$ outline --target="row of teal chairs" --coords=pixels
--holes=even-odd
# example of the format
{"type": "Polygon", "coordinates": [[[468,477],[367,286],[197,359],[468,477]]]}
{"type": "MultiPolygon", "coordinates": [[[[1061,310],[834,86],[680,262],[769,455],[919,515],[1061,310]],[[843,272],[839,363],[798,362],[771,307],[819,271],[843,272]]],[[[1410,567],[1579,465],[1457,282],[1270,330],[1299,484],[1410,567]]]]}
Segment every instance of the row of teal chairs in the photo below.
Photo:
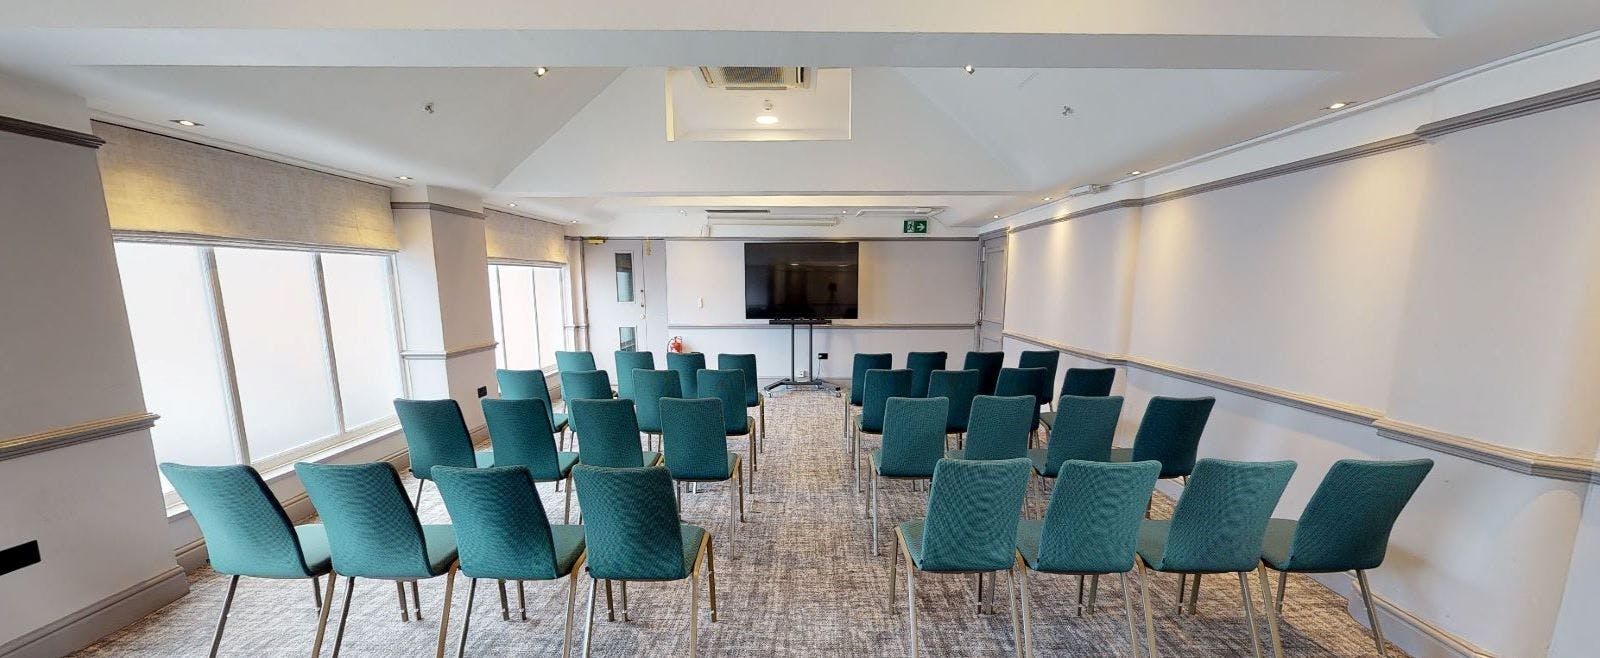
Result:
{"type": "MultiPolygon", "coordinates": [[[[1010,376],[1017,379],[1007,383],[1015,392],[1005,392],[1002,386],[1005,352],[970,351],[965,354],[961,371],[974,371],[974,395],[1009,395],[1032,394],[1044,405],[1052,405],[1050,390],[1058,370],[1060,353],[1054,350],[1022,351],[1015,369],[1029,372],[1010,376]]],[[[904,369],[910,372],[907,392],[902,397],[934,397],[933,372],[947,370],[948,355],[945,351],[931,352],[908,352],[904,369]]],[[[853,356],[850,395],[846,398],[845,433],[849,431],[850,407],[862,407],[867,370],[893,370],[893,355],[888,353],[860,353],[853,356]]],[[[1067,370],[1059,395],[1096,396],[1110,395],[1115,369],[1074,369],[1067,370]]]]}
{"type": "MultiPolygon", "coordinates": [[[[654,398],[691,395],[700,390],[698,372],[708,369],[705,354],[697,352],[667,352],[665,371],[676,374],[677,386],[669,389],[663,377],[657,377],[647,382],[639,381],[634,371],[656,371],[654,354],[649,351],[617,350],[614,355],[618,375],[615,388],[615,397],[642,403],[654,398]]],[[[611,398],[613,390],[608,375],[598,369],[593,354],[585,351],[558,351],[556,355],[563,396],[566,400],[611,398]]],[[[717,371],[740,371],[744,383],[743,406],[756,410],[756,434],[751,437],[758,450],[763,450],[766,435],[765,404],[758,381],[756,356],[752,354],[717,354],[717,371]]],[[[511,377],[523,378],[540,377],[540,383],[512,388],[517,391],[527,390],[534,395],[538,395],[534,388],[543,389],[542,398],[549,402],[549,390],[542,380],[543,371],[499,371],[514,373],[511,377]]],[[[645,411],[641,408],[641,425],[653,426],[645,411]]],[[[501,381],[501,397],[512,397],[507,391],[503,375],[501,381]]],[[[650,434],[659,435],[659,429],[647,430],[650,434]]]]}
{"type": "MultiPolygon", "coordinates": [[[[1255,657],[1262,655],[1248,575],[1256,572],[1273,656],[1283,656],[1278,623],[1288,573],[1357,573],[1379,655],[1387,655],[1365,572],[1381,565],[1395,520],[1432,467],[1431,459],[1389,462],[1341,460],[1331,467],[1298,520],[1271,518],[1296,466],[1293,461],[1243,462],[1199,459],[1169,521],[1143,518],[1163,464],[1154,460],[1114,463],[1070,459],[1062,463],[1043,520],[1020,518],[1033,463],[1026,459],[962,460],[943,458],[935,466],[924,517],[895,526],[896,549],[890,554],[888,600],[891,611],[896,606],[897,560],[904,558],[912,656],[920,652],[916,597],[916,573],[977,574],[980,585],[980,611],[983,606],[982,581],[1007,571],[1014,642],[1018,655],[1035,656],[1030,575],[1119,576],[1130,648],[1139,657],[1140,638],[1128,575],[1137,570],[1147,656],[1159,656],[1146,570],[1192,576],[1191,611],[1202,574],[1236,574],[1255,657]],[[1267,570],[1280,572],[1275,605],[1267,570]]],[[[988,588],[990,613],[996,587],[988,588]]],[[[1080,585],[1079,612],[1084,611],[1080,585]]]]}
{"type": "Polygon", "coordinates": [[[336,578],[346,579],[344,596],[332,651],[339,655],[356,579],[394,581],[404,621],[411,619],[404,586],[409,582],[416,621],[423,618],[417,581],[446,576],[436,655],[444,656],[457,572],[471,579],[456,655],[464,656],[479,578],[495,579],[501,582],[502,617],[508,619],[504,581],[537,581],[568,581],[562,656],[571,656],[573,615],[580,571],[590,575],[584,654],[589,655],[594,621],[596,584],[604,581],[609,602],[613,580],[621,584],[624,621],[627,614],[626,582],[690,581],[690,656],[698,654],[699,580],[703,572],[709,584],[711,621],[717,621],[714,555],[709,531],[681,521],[668,468],[610,468],[580,465],[573,471],[587,522],[580,526],[549,523],[531,471],[525,466],[470,468],[439,466],[431,471],[453,523],[421,524],[396,472],[388,463],[337,465],[299,463],[294,466],[322,522],[294,526],[257,472],[249,466],[191,466],[163,463],[160,467],[189,507],[204,536],[214,570],[230,577],[227,595],[213,637],[210,655],[216,656],[240,578],[311,579],[319,617],[311,654],[320,656],[334,600],[336,578]],[[327,576],[325,592],[317,580],[327,576]]]}

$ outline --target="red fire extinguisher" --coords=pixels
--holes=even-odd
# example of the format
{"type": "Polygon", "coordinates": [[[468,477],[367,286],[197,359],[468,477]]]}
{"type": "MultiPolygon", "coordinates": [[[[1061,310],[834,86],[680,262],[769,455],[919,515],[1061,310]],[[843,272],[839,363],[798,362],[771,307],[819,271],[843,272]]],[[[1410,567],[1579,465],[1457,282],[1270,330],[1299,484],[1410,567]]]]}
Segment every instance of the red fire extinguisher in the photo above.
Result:
{"type": "Polygon", "coordinates": [[[669,351],[677,353],[681,353],[684,352],[684,342],[681,336],[674,336],[669,340],[668,347],[669,351]]]}

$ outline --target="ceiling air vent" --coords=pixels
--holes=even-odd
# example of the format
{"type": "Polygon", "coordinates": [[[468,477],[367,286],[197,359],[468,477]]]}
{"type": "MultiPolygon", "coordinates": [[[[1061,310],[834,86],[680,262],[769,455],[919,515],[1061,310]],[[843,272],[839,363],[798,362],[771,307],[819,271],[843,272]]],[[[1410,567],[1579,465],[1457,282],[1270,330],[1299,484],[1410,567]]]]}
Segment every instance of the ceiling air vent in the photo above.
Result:
{"type": "Polygon", "coordinates": [[[810,88],[811,71],[803,67],[707,67],[703,66],[698,68],[707,87],[731,90],[760,91],[777,91],[810,88]]]}

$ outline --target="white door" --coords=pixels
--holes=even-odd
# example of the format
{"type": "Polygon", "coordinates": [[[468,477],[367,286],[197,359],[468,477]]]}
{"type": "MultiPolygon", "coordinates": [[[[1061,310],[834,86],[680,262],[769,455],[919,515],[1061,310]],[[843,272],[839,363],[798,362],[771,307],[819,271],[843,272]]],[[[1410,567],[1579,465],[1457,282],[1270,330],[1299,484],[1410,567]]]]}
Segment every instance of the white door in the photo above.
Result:
{"type": "Polygon", "coordinates": [[[1006,236],[1000,236],[984,241],[981,248],[981,289],[978,346],[979,351],[1000,351],[1004,319],[1006,280],[1006,236]]]}
{"type": "Polygon", "coordinates": [[[585,264],[587,283],[587,301],[591,345],[598,367],[610,373],[614,384],[616,379],[615,350],[651,349],[651,339],[647,334],[647,301],[644,262],[640,240],[612,240],[598,245],[585,245],[585,264]]]}

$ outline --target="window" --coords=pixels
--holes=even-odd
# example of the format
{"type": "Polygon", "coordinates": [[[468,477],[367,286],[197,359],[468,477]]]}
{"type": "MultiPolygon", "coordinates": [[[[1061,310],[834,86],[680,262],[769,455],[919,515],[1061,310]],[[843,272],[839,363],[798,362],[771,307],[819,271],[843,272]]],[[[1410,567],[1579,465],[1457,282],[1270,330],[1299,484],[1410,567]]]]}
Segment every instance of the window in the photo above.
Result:
{"type": "Polygon", "coordinates": [[[637,351],[636,327],[632,326],[619,327],[619,351],[637,351]]]}
{"type": "Polygon", "coordinates": [[[618,302],[634,302],[632,253],[618,251],[615,255],[615,273],[618,302]]]}
{"type": "Polygon", "coordinates": [[[152,431],[157,460],[199,464],[249,463],[265,470],[354,438],[393,419],[391,400],[404,394],[394,307],[390,258],[383,256],[121,242],[115,245],[146,406],[163,417],[152,431]]]}
{"type": "Polygon", "coordinates": [[[558,267],[497,264],[489,267],[492,318],[497,342],[496,356],[498,368],[525,370],[553,368],[555,364],[555,352],[565,347],[561,289],[562,270],[558,267]]]}

